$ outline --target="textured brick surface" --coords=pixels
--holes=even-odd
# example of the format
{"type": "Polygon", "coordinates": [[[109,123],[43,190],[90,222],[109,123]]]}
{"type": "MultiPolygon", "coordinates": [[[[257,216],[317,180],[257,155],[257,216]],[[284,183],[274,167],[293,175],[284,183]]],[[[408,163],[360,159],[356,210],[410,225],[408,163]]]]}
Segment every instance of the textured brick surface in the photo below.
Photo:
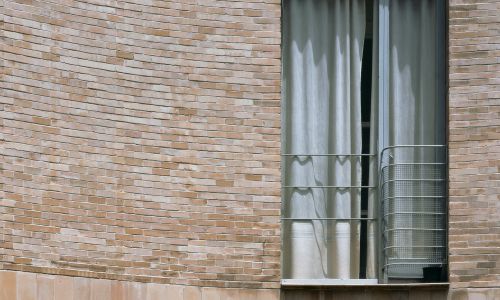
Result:
{"type": "MultiPolygon", "coordinates": [[[[236,287],[227,291],[227,298],[256,297],[249,288],[279,288],[279,178],[280,0],[224,1],[144,1],[0,0],[1,27],[0,120],[0,269],[127,281],[96,282],[92,279],[24,273],[0,272],[0,296],[12,299],[13,295],[32,300],[37,294],[64,300],[68,297],[65,287],[72,290],[71,297],[89,299],[103,293],[113,299],[153,298],[160,293],[172,297],[212,297],[215,287],[236,287]],[[167,283],[164,287],[140,282],[167,283]]],[[[500,285],[500,60],[500,2],[494,1],[450,0],[449,5],[449,33],[450,263],[451,299],[497,298],[500,285]]]]}
{"type": "MultiPolygon", "coordinates": [[[[0,0],[2,20],[0,102],[1,140],[0,265],[1,269],[112,279],[214,287],[279,288],[280,132],[279,98],[280,92],[280,2],[276,0],[232,1],[158,1],[130,0],[124,1],[0,0]]],[[[40,281],[38,286],[44,294],[55,293],[49,281],[40,281]]],[[[96,285],[91,288],[109,294],[113,287],[96,285]]]]}
{"type": "Polygon", "coordinates": [[[449,100],[449,109],[450,207],[450,227],[449,231],[450,259],[450,278],[453,298],[460,299],[485,299],[495,292],[487,287],[500,287],[500,115],[500,4],[498,0],[487,1],[453,0],[450,3],[449,50],[450,81],[449,100]],[[476,288],[468,291],[463,288],[476,288]]]}

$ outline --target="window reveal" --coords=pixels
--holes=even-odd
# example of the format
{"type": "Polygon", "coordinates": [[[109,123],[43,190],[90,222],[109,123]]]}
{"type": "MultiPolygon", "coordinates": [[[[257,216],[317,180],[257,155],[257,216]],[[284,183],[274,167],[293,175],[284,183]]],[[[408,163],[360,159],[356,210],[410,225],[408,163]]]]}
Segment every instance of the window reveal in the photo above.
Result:
{"type": "Polygon", "coordinates": [[[372,1],[322,0],[307,1],[289,0],[283,3],[283,219],[283,279],[337,279],[341,282],[353,279],[420,280],[430,268],[447,264],[445,252],[436,232],[445,232],[446,224],[442,222],[445,197],[433,197],[435,204],[425,206],[419,199],[424,199],[426,188],[444,189],[443,168],[424,171],[421,167],[442,165],[446,158],[438,145],[444,145],[444,73],[439,61],[445,50],[439,35],[428,30],[442,26],[437,1],[403,1],[398,5],[386,0],[374,5],[372,1]],[[413,170],[406,170],[405,178],[391,167],[384,166],[385,173],[381,173],[380,153],[390,157],[395,155],[400,163],[419,167],[413,170]],[[420,180],[409,192],[406,186],[396,186],[395,182],[420,180]],[[378,197],[379,174],[389,181],[383,184],[387,191],[378,197]],[[441,215],[441,219],[424,217],[419,209],[434,209],[433,216],[441,215]],[[420,26],[420,38],[410,38],[415,26],[420,26]],[[385,22],[380,31],[383,36],[379,44],[378,18],[385,22]],[[388,228],[402,222],[412,223],[409,227],[388,228]],[[433,49],[414,48],[419,42],[433,49]],[[411,152],[404,155],[396,153],[399,148],[411,152]],[[420,232],[431,232],[419,234],[410,226],[420,226],[420,232]],[[384,11],[392,11],[390,21],[384,11]],[[420,90],[411,89],[410,85],[418,85],[420,90]],[[396,230],[408,232],[396,234],[396,230]],[[427,143],[431,147],[420,147],[427,143]],[[433,182],[433,188],[427,182],[433,182]]]}

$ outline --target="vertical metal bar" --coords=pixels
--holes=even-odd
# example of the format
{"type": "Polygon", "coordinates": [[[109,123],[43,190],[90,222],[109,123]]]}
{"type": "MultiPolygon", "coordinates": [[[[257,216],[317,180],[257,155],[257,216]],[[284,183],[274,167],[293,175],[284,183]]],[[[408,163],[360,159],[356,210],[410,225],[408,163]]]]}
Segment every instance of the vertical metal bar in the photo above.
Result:
{"type": "Polygon", "coordinates": [[[388,145],[388,118],[389,114],[388,110],[389,92],[389,7],[389,0],[379,0],[379,43],[378,47],[379,65],[379,97],[378,101],[379,109],[379,119],[378,117],[379,125],[379,137],[378,141],[379,153],[388,145]]]}
{"type": "MultiPolygon", "coordinates": [[[[378,0],[378,66],[379,70],[378,79],[378,85],[379,89],[378,94],[378,105],[379,109],[378,116],[378,130],[379,168],[378,172],[380,181],[380,173],[383,157],[380,156],[383,150],[388,144],[388,103],[389,80],[388,76],[389,72],[389,9],[389,0],[378,0]]],[[[383,218],[379,218],[377,236],[382,237],[382,242],[378,244],[378,278],[383,283],[387,283],[387,278],[382,267],[385,265],[384,245],[383,228],[384,222],[383,218]]],[[[379,204],[379,216],[382,216],[383,205],[379,204]]],[[[379,194],[383,191],[381,188],[379,194]]],[[[379,201],[383,198],[379,197],[379,201]]]]}

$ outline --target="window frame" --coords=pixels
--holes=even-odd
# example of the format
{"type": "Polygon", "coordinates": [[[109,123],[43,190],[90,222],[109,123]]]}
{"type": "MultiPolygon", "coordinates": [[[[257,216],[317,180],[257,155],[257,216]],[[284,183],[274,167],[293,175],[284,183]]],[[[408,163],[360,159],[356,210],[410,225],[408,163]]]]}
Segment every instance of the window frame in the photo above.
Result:
{"type": "MultiPolygon", "coordinates": [[[[389,39],[388,35],[390,15],[389,2],[398,0],[373,0],[374,9],[378,9],[377,20],[373,20],[373,24],[378,32],[378,38],[377,43],[373,42],[373,47],[378,49],[378,127],[377,152],[375,156],[376,163],[380,166],[379,158],[380,154],[388,144],[388,117],[389,76],[389,39]]],[[[446,280],[441,282],[427,282],[388,283],[382,268],[384,264],[383,243],[379,242],[377,246],[376,260],[377,278],[373,279],[287,279],[281,278],[281,284],[283,288],[312,286],[310,287],[361,286],[403,286],[414,287],[422,286],[449,287],[449,268],[447,268],[446,280]]],[[[441,26],[437,26],[437,39],[442,38],[444,42],[444,55],[437,55],[437,65],[444,64],[443,73],[437,78],[441,80],[437,85],[438,92],[445,96],[444,112],[445,116],[445,145],[447,149],[449,142],[449,77],[449,31],[449,2],[444,0],[433,0],[442,4],[436,5],[436,14],[444,16],[444,20],[440,20],[441,26]]],[[[448,240],[449,230],[449,173],[448,154],[446,150],[445,185],[445,228],[446,260],[449,266],[449,244],[448,240]]],[[[381,240],[383,232],[380,208],[376,219],[377,237],[381,240]]],[[[283,250],[283,230],[281,230],[281,250],[283,250]]],[[[281,251],[281,270],[283,270],[283,251],[281,251]]],[[[281,186],[284,186],[284,176],[281,176],[281,186]]],[[[283,22],[283,9],[281,9],[281,22],[283,22]]],[[[281,127],[284,128],[283,118],[281,118],[281,127]]],[[[376,199],[380,205],[379,195],[376,199]]],[[[282,110],[286,107],[283,101],[282,110]]],[[[283,165],[283,155],[280,163],[283,165]]],[[[381,192],[377,188],[377,195],[381,192]]],[[[376,172],[380,174],[380,169],[376,172]]],[[[280,48],[283,49],[283,43],[280,48]]]]}

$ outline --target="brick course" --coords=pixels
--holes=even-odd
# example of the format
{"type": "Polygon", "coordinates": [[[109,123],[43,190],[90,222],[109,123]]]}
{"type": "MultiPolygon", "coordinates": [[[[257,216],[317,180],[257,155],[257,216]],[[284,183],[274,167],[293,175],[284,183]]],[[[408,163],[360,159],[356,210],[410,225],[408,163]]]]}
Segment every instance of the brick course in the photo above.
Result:
{"type": "Polygon", "coordinates": [[[66,1],[6,0],[1,5],[3,36],[1,50],[3,58],[1,109],[2,129],[0,227],[0,265],[1,269],[87,277],[212,287],[279,288],[280,140],[280,1],[274,1],[191,1],[66,1]]]}

